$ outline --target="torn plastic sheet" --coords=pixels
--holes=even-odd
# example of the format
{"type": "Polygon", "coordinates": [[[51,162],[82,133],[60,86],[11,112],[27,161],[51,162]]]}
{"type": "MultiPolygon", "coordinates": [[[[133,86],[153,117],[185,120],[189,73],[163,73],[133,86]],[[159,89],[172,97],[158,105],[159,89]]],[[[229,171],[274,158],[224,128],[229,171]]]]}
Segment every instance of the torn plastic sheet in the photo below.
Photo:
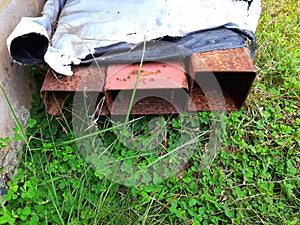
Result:
{"type": "MultiPolygon", "coordinates": [[[[126,1],[118,0],[111,1],[105,0],[67,0],[65,4],[63,0],[48,0],[44,8],[43,17],[23,19],[9,38],[7,42],[12,56],[15,60],[21,63],[32,64],[44,61],[50,65],[56,72],[67,75],[72,75],[71,66],[86,62],[90,55],[101,55],[100,48],[109,51],[125,43],[130,51],[143,42],[145,37],[148,41],[166,37],[170,37],[178,41],[180,37],[190,39],[190,35],[195,35],[198,31],[211,30],[215,28],[224,27],[255,32],[261,10],[260,0],[253,0],[250,5],[248,1],[226,0],[191,0],[187,2],[183,0],[151,0],[147,1],[131,0],[126,1]],[[55,21],[60,13],[55,33],[49,42],[55,21]]],[[[205,48],[198,51],[205,51],[205,48]]]]}
{"type": "MultiPolygon", "coordinates": [[[[160,39],[147,42],[145,48],[145,52],[143,52],[143,43],[139,44],[129,44],[125,42],[121,42],[115,45],[106,47],[96,48],[93,55],[87,55],[86,58],[81,60],[81,64],[88,63],[92,63],[96,58],[98,62],[111,63],[135,63],[139,62],[143,54],[144,61],[182,60],[184,58],[189,56],[194,53],[210,51],[224,49],[245,47],[244,38],[240,35],[233,31],[224,27],[221,27],[192,33],[180,38],[165,37],[160,39]]],[[[253,34],[252,38],[256,38],[253,34]]]]}
{"type": "Polygon", "coordinates": [[[50,38],[56,21],[57,21],[59,14],[66,0],[48,0],[45,4],[43,9],[42,16],[34,18],[26,17],[22,17],[19,23],[8,38],[7,43],[8,49],[11,55],[14,59],[16,61],[23,64],[39,64],[44,62],[44,56],[46,52],[50,42],[50,38]]]}

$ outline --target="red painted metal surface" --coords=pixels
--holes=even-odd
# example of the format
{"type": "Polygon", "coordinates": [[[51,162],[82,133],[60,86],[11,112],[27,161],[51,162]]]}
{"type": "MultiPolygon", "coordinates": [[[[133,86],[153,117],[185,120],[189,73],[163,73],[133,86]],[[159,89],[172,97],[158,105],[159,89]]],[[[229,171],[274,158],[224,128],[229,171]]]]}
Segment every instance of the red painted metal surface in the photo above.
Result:
{"type": "Polygon", "coordinates": [[[104,88],[108,108],[111,114],[127,114],[133,90],[136,86],[135,100],[134,105],[131,111],[131,114],[167,114],[178,113],[184,111],[186,106],[186,101],[182,101],[184,98],[187,99],[188,84],[183,62],[170,62],[166,63],[158,62],[147,62],[142,65],[140,72],[139,70],[140,64],[135,64],[125,65],[121,64],[115,65],[109,65],[107,69],[106,84],[104,88]]]}
{"type": "MultiPolygon", "coordinates": [[[[188,89],[188,84],[186,78],[184,64],[181,62],[170,62],[166,63],[158,62],[145,62],[142,66],[140,72],[140,76],[138,82],[137,89],[162,89],[183,88],[188,89]]],[[[139,68],[140,64],[132,64],[128,65],[118,64],[109,65],[107,69],[107,74],[106,78],[105,91],[116,90],[131,90],[133,89],[138,76],[139,68]]]]}

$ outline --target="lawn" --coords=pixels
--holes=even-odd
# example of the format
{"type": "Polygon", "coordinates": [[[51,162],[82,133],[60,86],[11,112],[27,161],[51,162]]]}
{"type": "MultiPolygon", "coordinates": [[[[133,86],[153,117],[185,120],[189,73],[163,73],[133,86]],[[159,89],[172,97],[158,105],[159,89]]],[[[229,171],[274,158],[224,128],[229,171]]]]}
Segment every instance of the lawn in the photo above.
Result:
{"type": "MultiPolygon", "coordinates": [[[[17,123],[15,140],[25,140],[24,150],[17,175],[9,183],[9,190],[6,196],[7,203],[0,210],[0,224],[164,224],[196,225],[201,224],[300,224],[300,61],[300,3],[296,0],[263,0],[263,9],[257,33],[258,45],[255,62],[258,75],[242,111],[227,113],[222,119],[227,122],[221,146],[212,156],[208,167],[200,156],[207,146],[207,138],[211,123],[217,116],[213,113],[203,112],[196,116],[201,128],[201,138],[195,145],[199,151],[194,154],[185,165],[184,172],[174,174],[167,179],[161,180],[159,173],[167,168],[156,168],[150,181],[133,186],[128,183],[113,181],[104,176],[100,168],[91,167],[78,149],[78,139],[70,122],[72,118],[69,107],[65,107],[62,117],[52,117],[47,114],[39,95],[35,93],[26,133],[22,133],[17,123]]],[[[158,159],[160,151],[168,152],[166,145],[153,148],[153,152],[147,156],[147,147],[161,135],[167,135],[168,146],[177,146],[182,137],[176,132],[180,127],[181,117],[170,116],[160,120],[155,120],[154,124],[165,123],[168,129],[164,130],[151,130],[147,124],[153,121],[153,117],[129,118],[133,131],[148,138],[139,145],[142,150],[137,157],[132,150],[132,146],[125,146],[121,143],[114,143],[116,138],[111,127],[116,126],[106,119],[99,119],[98,126],[101,128],[99,134],[105,148],[112,147],[114,156],[125,161],[130,165],[143,154],[140,164],[151,163],[158,159]]],[[[29,72],[37,77],[42,77],[44,73],[33,68],[29,72]]],[[[128,166],[120,169],[128,178],[132,172],[128,166]]],[[[8,139],[1,139],[1,147],[7,144],[8,139]]],[[[91,139],[91,145],[95,144],[91,139]]]]}

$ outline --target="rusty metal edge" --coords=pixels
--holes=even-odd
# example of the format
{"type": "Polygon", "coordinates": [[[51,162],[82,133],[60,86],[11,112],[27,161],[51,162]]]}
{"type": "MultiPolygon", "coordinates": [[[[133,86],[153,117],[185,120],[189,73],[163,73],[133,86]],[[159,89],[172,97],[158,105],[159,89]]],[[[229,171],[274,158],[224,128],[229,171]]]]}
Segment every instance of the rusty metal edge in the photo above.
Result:
{"type": "Polygon", "coordinates": [[[195,74],[200,73],[210,72],[215,73],[227,73],[231,72],[233,73],[248,74],[249,79],[246,90],[241,94],[244,96],[241,102],[237,103],[234,98],[233,100],[223,89],[223,94],[225,98],[227,111],[235,111],[240,110],[246,99],[252,86],[256,76],[256,71],[247,48],[238,48],[234,49],[230,49],[222,50],[200,53],[196,53],[191,55],[189,64],[190,80],[190,95],[191,99],[188,104],[188,110],[192,112],[197,111],[218,111],[223,109],[221,108],[215,108],[209,109],[208,104],[202,105],[192,100],[195,99],[200,100],[202,99],[205,103],[205,97],[198,93],[200,91],[195,90],[194,86],[195,74]]]}
{"type": "MultiPolygon", "coordinates": [[[[65,93],[79,91],[83,91],[78,85],[82,77],[88,77],[87,84],[87,91],[98,91],[100,92],[104,90],[104,82],[95,82],[94,74],[99,73],[99,67],[94,67],[79,66],[74,68],[74,75],[70,77],[65,76],[59,77],[50,70],[47,72],[41,91],[42,98],[45,99],[46,108],[48,109],[49,114],[55,115],[59,115],[64,104],[64,99],[65,93]]],[[[241,48],[239,49],[230,49],[224,50],[192,54],[190,62],[190,71],[196,70],[198,68],[201,73],[201,71],[226,72],[231,71],[244,73],[243,72],[253,73],[253,80],[248,84],[248,88],[245,93],[245,98],[240,106],[230,107],[226,110],[239,110],[244,103],[254,81],[256,74],[255,69],[248,52],[248,48],[241,48]],[[204,63],[207,67],[202,67],[204,63]]],[[[197,96],[193,96],[193,74],[190,78],[190,94],[192,98],[197,98],[197,96]]],[[[196,110],[193,107],[186,110],[193,111],[212,110],[206,107],[196,107],[196,110]]],[[[101,73],[106,75],[106,68],[101,67],[102,72],[101,73]]],[[[106,112],[100,115],[106,115],[110,113],[108,110],[103,110],[106,112]]],[[[137,112],[133,111],[132,114],[144,114],[141,112],[137,112]]],[[[166,112],[161,112],[159,114],[169,114],[166,112]]],[[[170,114],[174,113],[174,110],[170,110],[170,114]]],[[[147,110],[146,114],[150,114],[147,110]]],[[[151,114],[155,114],[152,110],[151,114]]],[[[202,96],[198,96],[199,99],[202,96]]]]}
{"type": "MultiPolygon", "coordinates": [[[[43,100],[47,110],[50,115],[58,116],[62,113],[61,109],[63,108],[67,95],[71,93],[75,93],[77,91],[83,91],[87,90],[91,92],[103,92],[105,80],[106,67],[102,66],[93,65],[91,66],[78,66],[73,68],[74,76],[60,76],[50,69],[47,71],[40,93],[42,100],[43,100]]],[[[107,106],[105,105],[100,115],[107,115],[108,113],[107,106]]]]}
{"type": "MultiPolygon", "coordinates": [[[[143,64],[140,76],[140,85],[135,89],[139,92],[146,92],[150,90],[163,90],[166,92],[176,89],[182,89],[188,92],[188,83],[186,75],[185,67],[183,62],[148,62],[143,64]],[[156,77],[171,81],[172,85],[168,82],[158,84],[161,86],[155,86],[151,85],[151,78],[155,81],[156,77]]],[[[106,80],[106,84],[104,88],[105,92],[104,92],[106,99],[108,108],[111,114],[127,114],[128,104],[117,103],[120,108],[116,110],[111,108],[116,103],[112,96],[119,93],[119,91],[132,91],[136,80],[140,64],[133,64],[129,65],[125,64],[114,64],[109,66],[108,65],[106,80]]],[[[147,100],[143,100],[142,103],[145,107],[134,106],[130,112],[132,115],[151,114],[172,114],[177,112],[173,107],[168,107],[168,102],[151,101],[155,98],[146,98],[150,101],[147,104],[147,100]],[[151,106],[147,107],[150,103],[151,102],[151,106]]],[[[186,102],[184,108],[186,107],[186,102]]]]}

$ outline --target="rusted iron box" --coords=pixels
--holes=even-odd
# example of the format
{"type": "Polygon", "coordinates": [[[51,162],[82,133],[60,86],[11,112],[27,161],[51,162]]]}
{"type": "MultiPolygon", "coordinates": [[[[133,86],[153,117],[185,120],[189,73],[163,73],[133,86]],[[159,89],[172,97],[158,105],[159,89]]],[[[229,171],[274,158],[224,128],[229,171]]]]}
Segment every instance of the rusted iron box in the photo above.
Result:
{"type": "Polygon", "coordinates": [[[139,72],[139,64],[123,65],[116,64],[105,66],[79,66],[73,69],[75,74],[70,77],[67,76],[57,77],[49,70],[46,76],[41,90],[41,94],[45,102],[48,112],[53,115],[57,115],[61,113],[60,107],[63,107],[65,97],[68,93],[81,92],[97,92],[105,98],[105,104],[101,114],[127,114],[133,91],[136,87],[135,98],[131,113],[140,115],[147,114],[169,114],[180,113],[184,111],[200,111],[239,110],[246,99],[256,75],[255,68],[248,52],[247,48],[232,49],[222,50],[193,54],[187,62],[152,62],[145,62],[139,72]]]}

